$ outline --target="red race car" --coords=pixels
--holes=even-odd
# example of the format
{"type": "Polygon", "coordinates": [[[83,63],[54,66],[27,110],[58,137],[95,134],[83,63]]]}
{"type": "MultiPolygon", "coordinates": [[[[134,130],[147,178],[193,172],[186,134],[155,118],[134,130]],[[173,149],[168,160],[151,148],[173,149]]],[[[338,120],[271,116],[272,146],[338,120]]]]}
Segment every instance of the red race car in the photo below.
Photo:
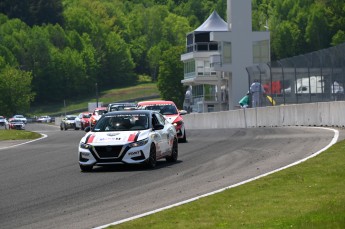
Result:
{"type": "Polygon", "coordinates": [[[75,124],[77,129],[79,129],[83,130],[87,127],[90,126],[90,119],[92,115],[92,113],[90,112],[83,112],[79,114],[75,120],[75,124]]]}
{"type": "Polygon", "coordinates": [[[143,101],[138,103],[137,105],[137,109],[151,110],[155,110],[161,113],[168,121],[174,125],[177,133],[177,136],[179,140],[179,142],[187,142],[185,125],[183,120],[182,115],[187,114],[187,111],[183,110],[178,110],[174,102],[172,101],[158,100],[154,101],[143,101]]]}
{"type": "Polygon", "coordinates": [[[92,114],[90,118],[90,127],[93,127],[103,114],[107,112],[107,107],[98,107],[97,109],[96,107],[92,114]]]}
{"type": "Polygon", "coordinates": [[[24,130],[25,130],[25,124],[22,120],[18,119],[11,119],[9,122],[9,129],[24,130]]]}

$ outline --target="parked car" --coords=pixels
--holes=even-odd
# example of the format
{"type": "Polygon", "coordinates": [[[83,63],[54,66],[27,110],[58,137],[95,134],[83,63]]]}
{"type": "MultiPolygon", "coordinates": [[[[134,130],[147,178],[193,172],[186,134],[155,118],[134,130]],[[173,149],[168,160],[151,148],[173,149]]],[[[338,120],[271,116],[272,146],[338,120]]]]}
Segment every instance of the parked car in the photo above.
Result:
{"type": "Polygon", "coordinates": [[[187,111],[183,110],[178,110],[174,102],[172,101],[159,100],[157,101],[143,101],[138,103],[137,105],[137,109],[154,110],[155,110],[161,113],[168,121],[174,125],[176,129],[179,142],[187,142],[185,125],[183,120],[182,115],[187,114],[187,111]]]}
{"type": "Polygon", "coordinates": [[[77,116],[75,115],[67,115],[61,120],[60,127],[61,130],[76,129],[75,122],[75,120],[77,116]]]}
{"type": "Polygon", "coordinates": [[[97,109],[96,107],[92,114],[90,118],[90,126],[93,127],[103,114],[107,112],[107,107],[98,107],[97,109]]]}
{"type": "Polygon", "coordinates": [[[134,103],[110,103],[109,105],[108,103],[107,111],[110,112],[115,111],[119,111],[123,110],[128,109],[128,110],[136,108],[136,104],[134,103]]]}
{"type": "Polygon", "coordinates": [[[11,121],[9,123],[9,129],[24,130],[25,130],[25,124],[22,120],[18,119],[11,119],[11,121]]]}
{"type": "Polygon", "coordinates": [[[50,116],[39,116],[41,117],[37,118],[36,122],[37,120],[37,122],[46,123],[50,123],[52,119],[50,116]]]}
{"type": "Polygon", "coordinates": [[[146,164],[147,167],[152,168],[156,167],[156,161],[164,158],[168,161],[175,162],[178,156],[178,140],[174,126],[163,117],[159,112],[147,110],[132,110],[128,111],[122,111],[110,112],[103,115],[92,129],[88,126],[84,131],[88,131],[80,141],[78,150],[80,170],[85,171],[91,171],[94,166],[100,166],[120,163],[133,164],[146,164]]]}
{"type": "Polygon", "coordinates": [[[75,120],[75,124],[77,129],[82,129],[83,131],[86,127],[90,126],[90,118],[92,114],[91,112],[83,112],[81,113],[77,116],[75,120]]]}
{"type": "Polygon", "coordinates": [[[0,126],[5,126],[7,122],[6,118],[4,116],[0,116],[0,126]]]}
{"type": "Polygon", "coordinates": [[[22,115],[14,115],[11,119],[11,120],[14,119],[23,121],[25,125],[27,122],[27,118],[22,115]]]}

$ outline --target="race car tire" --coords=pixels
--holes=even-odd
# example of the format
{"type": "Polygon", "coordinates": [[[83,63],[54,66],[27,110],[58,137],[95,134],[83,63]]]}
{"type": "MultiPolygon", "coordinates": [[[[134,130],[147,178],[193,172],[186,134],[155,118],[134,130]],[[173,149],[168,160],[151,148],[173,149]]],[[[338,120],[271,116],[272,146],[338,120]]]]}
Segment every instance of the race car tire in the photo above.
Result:
{"type": "Polygon", "coordinates": [[[92,171],[93,166],[86,165],[88,166],[84,165],[80,165],[80,168],[82,172],[88,172],[92,171]]]}
{"type": "Polygon", "coordinates": [[[173,146],[172,147],[172,151],[170,156],[166,157],[166,161],[171,162],[176,162],[178,157],[178,147],[177,140],[174,140],[173,146]]]}
{"type": "Polygon", "coordinates": [[[64,129],[66,132],[67,129],[66,125],[64,125],[64,129]]]}
{"type": "Polygon", "coordinates": [[[157,161],[156,158],[156,149],[154,145],[152,144],[150,148],[150,153],[149,157],[146,162],[147,167],[151,169],[155,168],[156,166],[157,161]]]}
{"type": "Polygon", "coordinates": [[[180,137],[179,142],[183,143],[186,143],[187,141],[186,135],[186,131],[184,130],[183,138],[181,138],[180,137]]]}

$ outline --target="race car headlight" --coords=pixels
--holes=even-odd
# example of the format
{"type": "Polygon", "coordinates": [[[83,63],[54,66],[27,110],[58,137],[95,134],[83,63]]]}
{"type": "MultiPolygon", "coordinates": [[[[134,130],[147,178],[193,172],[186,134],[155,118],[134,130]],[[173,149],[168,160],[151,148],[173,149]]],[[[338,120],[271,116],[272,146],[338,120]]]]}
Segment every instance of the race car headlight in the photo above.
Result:
{"type": "Polygon", "coordinates": [[[128,145],[130,148],[143,146],[143,145],[147,144],[149,139],[147,138],[140,141],[134,142],[133,142],[128,145]]]}
{"type": "Polygon", "coordinates": [[[80,143],[80,147],[84,149],[91,149],[92,146],[85,143],[80,143]]]}
{"type": "Polygon", "coordinates": [[[183,121],[179,121],[172,124],[175,126],[179,126],[183,124],[183,121]]]}

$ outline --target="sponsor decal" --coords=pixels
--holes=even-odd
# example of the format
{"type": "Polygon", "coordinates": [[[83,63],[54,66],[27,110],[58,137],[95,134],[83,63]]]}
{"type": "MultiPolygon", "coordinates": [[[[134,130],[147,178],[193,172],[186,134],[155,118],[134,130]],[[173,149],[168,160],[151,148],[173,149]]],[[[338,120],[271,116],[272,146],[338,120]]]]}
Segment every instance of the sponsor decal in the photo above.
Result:
{"type": "Polygon", "coordinates": [[[97,140],[100,142],[107,142],[116,141],[120,141],[121,139],[121,137],[102,137],[97,140]]]}
{"type": "Polygon", "coordinates": [[[107,133],[107,136],[116,136],[120,134],[121,133],[107,133]]]}
{"type": "Polygon", "coordinates": [[[140,156],[140,154],[141,156],[140,151],[136,151],[134,152],[130,152],[129,151],[128,156],[134,157],[132,156],[140,156]]]}

